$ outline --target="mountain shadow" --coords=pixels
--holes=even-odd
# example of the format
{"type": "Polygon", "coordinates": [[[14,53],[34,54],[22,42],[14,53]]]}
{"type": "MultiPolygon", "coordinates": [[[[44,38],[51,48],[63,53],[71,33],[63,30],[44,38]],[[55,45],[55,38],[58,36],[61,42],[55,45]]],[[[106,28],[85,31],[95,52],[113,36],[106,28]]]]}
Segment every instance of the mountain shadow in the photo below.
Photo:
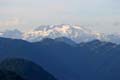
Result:
{"type": "Polygon", "coordinates": [[[0,70],[0,80],[26,80],[24,79],[20,76],[14,72],[5,70],[0,70]]]}
{"type": "MultiPolygon", "coordinates": [[[[53,76],[38,65],[31,61],[25,59],[21,59],[19,58],[20,59],[16,58],[9,58],[4,60],[3,60],[0,65],[0,69],[3,70],[7,70],[13,72],[14,72],[19,75],[23,77],[24,79],[29,80],[56,80],[53,76]]],[[[19,80],[21,79],[17,79],[15,80],[19,80]]]]}
{"type": "MultiPolygon", "coordinates": [[[[105,42],[97,40],[94,40],[90,42],[86,42],[78,44],[75,45],[77,46],[72,46],[62,40],[57,40],[47,38],[39,42],[31,43],[21,40],[14,40],[10,39],[0,38],[0,59],[3,59],[7,57],[17,57],[26,59],[31,60],[36,63],[42,66],[45,70],[49,72],[57,78],[57,79],[62,80],[120,80],[120,45],[117,45],[109,42],[105,42]]],[[[29,72],[29,69],[31,69],[31,67],[27,67],[29,68],[27,69],[23,67],[22,70],[19,69],[20,64],[19,63],[18,70],[20,71],[24,71],[28,70],[26,76],[32,79],[28,74],[39,74],[39,72],[29,72]]],[[[24,75],[24,73],[20,72],[20,74],[24,75]]],[[[7,67],[8,69],[12,69],[8,66],[7,67]]],[[[5,62],[3,61],[1,64],[2,64],[5,62]]],[[[2,68],[7,68],[3,66],[2,68]]],[[[16,63],[13,60],[14,64],[16,63]]],[[[35,68],[35,70],[37,69],[39,68],[35,68]]],[[[9,62],[8,59],[7,62],[9,62]]],[[[14,70],[15,69],[11,70],[14,71],[14,70]]]]}

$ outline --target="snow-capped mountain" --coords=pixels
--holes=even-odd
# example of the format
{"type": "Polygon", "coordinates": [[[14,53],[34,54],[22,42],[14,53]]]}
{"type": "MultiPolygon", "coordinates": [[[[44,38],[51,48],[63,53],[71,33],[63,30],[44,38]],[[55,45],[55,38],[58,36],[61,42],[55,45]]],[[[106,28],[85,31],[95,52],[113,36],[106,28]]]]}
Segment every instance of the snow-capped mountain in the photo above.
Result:
{"type": "Polygon", "coordinates": [[[103,36],[100,34],[95,32],[91,32],[93,31],[87,29],[84,27],[79,26],[75,25],[69,25],[63,24],[61,25],[42,25],[35,29],[31,31],[27,32],[26,31],[23,35],[24,37],[23,39],[30,41],[39,41],[44,38],[50,38],[54,39],[60,37],[66,37],[78,43],[81,42],[86,41],[84,42],[92,40],[97,38],[98,39],[99,39],[103,36]]]}
{"type": "Polygon", "coordinates": [[[3,32],[0,33],[0,37],[10,38],[17,39],[22,39],[24,37],[22,35],[24,34],[20,31],[16,29],[14,30],[7,30],[3,32]]]}
{"type": "Polygon", "coordinates": [[[120,44],[120,34],[116,33],[117,34],[111,34],[106,36],[108,42],[112,42],[115,43],[120,44]]]}
{"type": "Polygon", "coordinates": [[[22,32],[16,29],[14,30],[8,30],[0,33],[0,37],[10,38],[17,39],[21,39],[26,40],[31,42],[35,42],[40,41],[45,38],[50,38],[54,39],[62,37],[65,37],[74,41],[77,43],[83,42],[87,42],[92,40],[97,39],[104,41],[112,42],[115,43],[120,44],[120,34],[114,34],[108,35],[101,33],[96,32],[88,29],[82,26],[76,25],[63,24],[61,25],[41,25],[38,27],[30,31],[22,32]]]}

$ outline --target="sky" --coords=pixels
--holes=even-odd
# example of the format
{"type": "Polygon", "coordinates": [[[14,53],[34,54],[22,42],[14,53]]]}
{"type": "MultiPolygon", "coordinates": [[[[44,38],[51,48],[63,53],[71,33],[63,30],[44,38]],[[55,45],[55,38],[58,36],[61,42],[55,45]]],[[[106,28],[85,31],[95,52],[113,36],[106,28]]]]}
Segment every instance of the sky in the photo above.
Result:
{"type": "Polygon", "coordinates": [[[16,28],[25,31],[38,26],[42,24],[42,25],[51,24],[71,24],[84,25],[84,26],[97,31],[107,33],[115,32],[119,32],[120,28],[120,0],[0,0],[0,31],[8,29],[14,29],[16,28]]]}

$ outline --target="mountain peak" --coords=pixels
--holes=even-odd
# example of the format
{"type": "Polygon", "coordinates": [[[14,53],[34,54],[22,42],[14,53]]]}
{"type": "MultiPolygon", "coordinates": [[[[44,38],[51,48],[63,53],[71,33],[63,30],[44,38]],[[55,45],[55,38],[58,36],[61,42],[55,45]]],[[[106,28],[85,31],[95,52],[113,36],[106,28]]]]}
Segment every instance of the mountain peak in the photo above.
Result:
{"type": "Polygon", "coordinates": [[[13,29],[15,30],[7,30],[1,33],[0,34],[1,37],[10,38],[17,39],[21,39],[22,37],[22,35],[23,33],[17,29],[13,29]]]}
{"type": "Polygon", "coordinates": [[[30,31],[22,32],[18,30],[14,29],[16,30],[8,30],[0,33],[0,37],[10,38],[17,39],[21,39],[26,40],[32,42],[38,42],[45,38],[49,38],[54,39],[62,37],[65,37],[72,40],[73,41],[77,43],[86,42],[87,42],[97,39],[103,41],[111,42],[115,43],[120,44],[120,35],[116,34],[108,35],[94,31],[91,30],[83,26],[79,25],[62,24],[61,24],[59,25],[41,25],[38,27],[30,31]]]}
{"type": "Polygon", "coordinates": [[[28,37],[24,39],[27,39],[25,40],[32,41],[39,41],[43,38],[47,38],[46,37],[54,39],[57,38],[62,37],[66,37],[74,41],[81,42],[85,40],[89,41],[88,37],[89,38],[93,38],[94,36],[92,34],[93,32],[92,31],[80,26],[74,25],[64,24],[60,24],[62,25],[42,25],[30,32],[26,32],[24,35],[28,37]]]}

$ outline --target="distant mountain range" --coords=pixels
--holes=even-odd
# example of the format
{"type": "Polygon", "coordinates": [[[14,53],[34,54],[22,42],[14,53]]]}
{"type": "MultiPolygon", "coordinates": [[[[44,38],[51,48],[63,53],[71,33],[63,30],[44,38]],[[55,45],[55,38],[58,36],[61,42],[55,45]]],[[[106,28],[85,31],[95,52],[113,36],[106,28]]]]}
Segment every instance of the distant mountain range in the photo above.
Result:
{"type": "Polygon", "coordinates": [[[26,40],[32,42],[38,42],[45,38],[49,38],[53,39],[58,38],[65,37],[72,40],[77,43],[86,42],[87,42],[97,39],[103,41],[111,42],[115,43],[120,44],[120,34],[114,34],[106,35],[108,34],[99,33],[95,31],[91,31],[91,30],[85,28],[85,27],[77,25],[61,24],[63,25],[42,25],[38,27],[37,28],[30,31],[22,32],[18,30],[14,29],[16,30],[8,30],[0,33],[0,36],[3,37],[7,38],[20,39],[26,40]]]}
{"type": "MultiPolygon", "coordinates": [[[[114,43],[97,40],[95,40],[88,42],[83,42],[79,44],[73,44],[74,43],[70,40],[68,39],[64,39],[70,43],[67,43],[63,41],[64,37],[63,38],[57,39],[46,38],[42,40],[39,42],[29,42],[22,40],[18,39],[0,38],[0,60],[7,59],[5,58],[12,57],[23,58],[29,60],[30,60],[40,65],[47,71],[53,75],[56,79],[61,80],[120,80],[120,45],[114,44],[114,43]],[[73,43],[72,44],[68,44],[71,43],[73,43]]],[[[5,63],[9,62],[9,60],[7,61],[5,61],[5,63]]],[[[17,62],[12,62],[15,63],[17,62]]],[[[19,63],[19,65],[18,68],[20,65],[19,63]]]]}

